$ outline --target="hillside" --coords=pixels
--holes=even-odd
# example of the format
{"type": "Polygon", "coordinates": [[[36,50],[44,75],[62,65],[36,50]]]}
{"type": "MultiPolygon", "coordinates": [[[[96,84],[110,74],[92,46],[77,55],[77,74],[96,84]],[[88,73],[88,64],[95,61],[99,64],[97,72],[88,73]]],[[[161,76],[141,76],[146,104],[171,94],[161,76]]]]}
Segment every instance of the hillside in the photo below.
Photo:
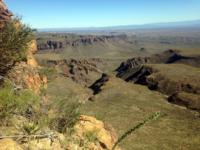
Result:
{"type": "MultiPolygon", "coordinates": [[[[74,76],[69,76],[74,80],[76,76],[83,80],[82,75],[76,68],[72,68],[74,62],[76,67],[83,63],[82,70],[86,74],[90,71],[98,72],[95,68],[95,60],[92,62],[82,61],[78,62],[75,60],[59,62],[51,61],[52,69],[47,68],[39,65],[35,59],[34,55],[37,51],[37,44],[34,35],[34,31],[28,26],[23,24],[19,18],[12,17],[2,0],[0,2],[0,28],[1,32],[0,37],[0,55],[1,59],[0,64],[0,149],[3,150],[48,150],[85,149],[98,149],[103,150],[112,148],[117,140],[117,136],[114,131],[108,130],[103,122],[91,116],[82,115],[79,109],[84,101],[86,93],[92,92],[76,85],[75,88],[82,90],[83,95],[79,92],[75,94],[82,95],[78,98],[72,97],[70,99],[70,92],[59,99],[55,95],[57,94],[51,95],[49,91],[50,79],[56,79],[56,76],[60,76],[58,71],[69,71],[68,75],[75,72],[74,76]],[[57,64],[61,64],[57,71],[53,66],[57,64]],[[67,66],[70,70],[65,70],[67,66]],[[90,66],[88,71],[86,67],[90,66]]],[[[63,76],[67,77],[67,72],[63,72],[63,76]]],[[[121,150],[117,145],[115,150],[121,150]]],[[[53,92],[57,92],[58,89],[54,89],[53,92]]],[[[71,85],[73,85],[74,81],[71,81],[71,85]]],[[[77,82],[79,81],[77,77],[77,82]]]]}
{"type": "Polygon", "coordinates": [[[139,26],[122,26],[110,28],[95,29],[91,28],[83,31],[74,31],[64,32],[60,29],[55,32],[42,32],[33,30],[10,12],[2,0],[0,0],[0,105],[0,150],[200,150],[200,40],[199,21],[189,22],[154,24],[139,26]]]}

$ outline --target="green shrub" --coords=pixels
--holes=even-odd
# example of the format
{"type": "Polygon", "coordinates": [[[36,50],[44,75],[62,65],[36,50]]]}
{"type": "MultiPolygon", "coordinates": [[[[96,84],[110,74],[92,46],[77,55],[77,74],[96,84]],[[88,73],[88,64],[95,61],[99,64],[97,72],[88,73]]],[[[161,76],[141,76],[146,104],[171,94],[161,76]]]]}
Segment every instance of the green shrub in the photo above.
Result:
{"type": "Polygon", "coordinates": [[[1,74],[5,74],[15,63],[24,60],[26,60],[26,52],[28,47],[28,43],[32,40],[34,39],[34,37],[33,30],[27,26],[23,24],[20,24],[20,20],[19,18],[15,18],[13,19],[12,19],[3,26],[0,30],[0,72],[1,74]]]}
{"type": "Polygon", "coordinates": [[[75,124],[76,124],[80,117],[80,105],[81,105],[78,101],[74,101],[70,102],[65,99],[58,101],[58,104],[56,106],[56,114],[54,118],[52,119],[51,126],[53,128],[59,132],[62,133],[69,133],[73,131],[73,128],[75,124]]]}
{"type": "Polygon", "coordinates": [[[98,141],[97,134],[98,131],[89,131],[84,134],[85,139],[89,142],[94,143],[98,141]]]}
{"type": "Polygon", "coordinates": [[[36,134],[39,130],[39,128],[37,124],[33,123],[26,123],[28,124],[23,124],[22,128],[21,129],[23,133],[23,134],[28,135],[36,134]]]}
{"type": "Polygon", "coordinates": [[[6,82],[0,89],[0,123],[3,124],[8,122],[10,118],[14,114],[25,114],[26,110],[30,107],[34,108],[34,105],[36,109],[39,104],[39,97],[35,95],[32,91],[28,90],[15,91],[11,84],[10,84],[6,82]]]}
{"type": "Polygon", "coordinates": [[[39,74],[43,76],[46,76],[49,81],[50,79],[50,81],[55,78],[56,74],[56,69],[52,68],[43,67],[39,70],[39,74]]]}

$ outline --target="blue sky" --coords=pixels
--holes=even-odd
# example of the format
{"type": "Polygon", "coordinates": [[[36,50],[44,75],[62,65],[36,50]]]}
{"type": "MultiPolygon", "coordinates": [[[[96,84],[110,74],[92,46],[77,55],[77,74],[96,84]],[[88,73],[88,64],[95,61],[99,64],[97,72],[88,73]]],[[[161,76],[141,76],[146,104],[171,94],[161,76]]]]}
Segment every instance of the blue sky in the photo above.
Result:
{"type": "Polygon", "coordinates": [[[170,22],[200,19],[200,0],[4,0],[7,5],[12,12],[17,15],[22,16],[24,22],[30,25],[35,28],[47,28],[70,27],[98,27],[111,26],[122,25],[141,24],[163,22],[170,22]]]}

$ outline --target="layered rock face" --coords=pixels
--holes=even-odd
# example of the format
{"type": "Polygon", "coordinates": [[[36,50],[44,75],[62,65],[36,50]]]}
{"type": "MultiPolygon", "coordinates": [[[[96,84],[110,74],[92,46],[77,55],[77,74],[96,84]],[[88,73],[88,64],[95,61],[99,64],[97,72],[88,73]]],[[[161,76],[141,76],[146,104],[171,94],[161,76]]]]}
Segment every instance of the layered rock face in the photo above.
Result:
{"type": "Polygon", "coordinates": [[[101,59],[97,59],[93,58],[95,59],[77,59],[61,60],[57,61],[53,60],[49,60],[48,63],[50,66],[56,68],[62,76],[70,78],[74,81],[85,86],[89,86],[91,84],[102,75],[102,71],[99,69],[103,62],[102,63],[101,59]]]}
{"type": "Polygon", "coordinates": [[[18,64],[9,71],[8,75],[7,75],[9,79],[10,79],[20,88],[25,88],[30,89],[36,92],[37,94],[40,90],[40,89],[47,86],[47,81],[46,77],[40,75],[37,68],[31,66],[24,62],[22,62],[18,64]]]}
{"type": "Polygon", "coordinates": [[[29,44],[27,52],[27,62],[21,62],[15,65],[9,72],[7,76],[10,79],[17,85],[22,88],[27,88],[32,90],[38,93],[42,87],[46,88],[47,84],[47,79],[45,76],[41,76],[39,73],[39,67],[36,60],[35,59],[33,54],[37,51],[37,48],[36,41],[34,40],[29,43],[29,44]]]}
{"type": "Polygon", "coordinates": [[[200,83],[200,78],[198,74],[198,68],[200,64],[200,56],[189,56],[181,54],[181,52],[177,50],[167,50],[160,54],[156,54],[149,57],[142,57],[134,58],[130,59],[125,62],[121,63],[121,65],[116,69],[117,73],[117,76],[128,82],[133,82],[138,84],[147,85],[149,89],[153,90],[157,90],[165,94],[169,95],[168,101],[175,104],[182,105],[195,110],[200,110],[200,103],[199,99],[200,93],[200,86],[196,83],[200,83]],[[147,65],[152,64],[154,65],[147,65]]]}
{"type": "Polygon", "coordinates": [[[7,8],[3,1],[4,0],[0,0],[0,29],[2,27],[5,22],[11,19],[12,14],[7,8]]]}
{"type": "Polygon", "coordinates": [[[134,68],[144,64],[168,64],[177,63],[185,64],[197,67],[200,67],[200,56],[189,56],[181,54],[181,52],[182,51],[176,50],[169,49],[171,50],[167,50],[160,54],[156,54],[151,56],[152,57],[137,57],[133,58],[121,63],[121,65],[115,70],[118,72],[118,76],[121,76],[123,73],[132,68],[134,68]]]}
{"type": "Polygon", "coordinates": [[[59,41],[57,40],[51,40],[43,41],[39,38],[37,39],[38,43],[37,48],[38,46],[38,50],[58,50],[63,49],[67,47],[71,47],[88,46],[98,44],[102,44],[107,42],[110,41],[120,40],[125,40],[127,39],[127,35],[100,35],[102,36],[88,35],[83,36],[81,35],[77,36],[73,35],[68,35],[70,36],[65,35],[65,36],[61,38],[63,39],[59,41]],[[72,38],[73,37],[75,38],[72,38]]]}
{"type": "MultiPolygon", "coordinates": [[[[29,43],[28,42],[27,55],[27,61],[25,62],[20,62],[10,69],[6,76],[15,83],[18,87],[23,88],[27,88],[32,90],[36,92],[39,92],[40,88],[44,86],[46,86],[46,82],[47,82],[45,77],[41,77],[38,72],[38,65],[33,55],[37,50],[37,44],[35,40],[34,40],[29,43]]],[[[4,23],[10,20],[12,15],[12,13],[8,10],[6,6],[2,0],[0,0],[0,27],[2,27],[4,23]]],[[[21,24],[20,22],[16,22],[15,26],[17,31],[21,26],[21,24]]]]}

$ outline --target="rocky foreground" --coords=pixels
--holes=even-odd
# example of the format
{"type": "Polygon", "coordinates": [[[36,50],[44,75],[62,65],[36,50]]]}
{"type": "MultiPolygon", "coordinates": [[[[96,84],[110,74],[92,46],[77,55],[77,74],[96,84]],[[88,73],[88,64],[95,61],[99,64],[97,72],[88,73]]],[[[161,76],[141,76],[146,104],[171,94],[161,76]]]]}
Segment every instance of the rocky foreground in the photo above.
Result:
{"type": "MultiPolygon", "coordinates": [[[[48,79],[42,71],[43,67],[38,65],[38,64],[33,54],[37,52],[37,44],[35,40],[33,40],[27,44],[27,49],[25,55],[26,55],[24,60],[17,62],[10,68],[4,72],[0,69],[1,74],[0,105],[0,113],[1,117],[0,130],[0,149],[3,150],[61,150],[88,149],[92,150],[96,149],[100,150],[109,149],[111,150],[117,140],[117,136],[113,130],[101,121],[93,117],[81,115],[76,111],[77,116],[72,116],[71,119],[76,121],[69,127],[65,124],[69,124],[69,120],[64,123],[65,119],[60,116],[55,116],[55,112],[59,112],[58,109],[48,108],[50,105],[49,95],[45,93],[45,92],[48,87],[48,79]],[[45,124],[45,120],[46,120],[53,111],[52,117],[54,115],[55,123],[59,125],[56,131],[55,126],[51,127],[50,122],[45,124]],[[68,134],[62,130],[63,126],[67,126],[66,130],[70,129],[72,131],[68,134]],[[12,82],[12,86],[4,84],[8,82],[12,82]],[[32,105],[28,105],[31,101],[35,101],[32,105]],[[25,111],[21,108],[26,106],[25,111]],[[12,100],[16,98],[19,102],[12,100]],[[21,103],[21,99],[26,100],[21,103]],[[38,104],[34,103],[39,100],[38,104]],[[44,118],[40,118],[41,116],[45,116],[44,118]],[[8,109],[9,107],[12,111],[8,109]]],[[[77,82],[83,80],[83,84],[87,84],[90,78],[87,76],[89,72],[101,73],[96,66],[96,62],[101,60],[95,60],[87,61],[88,60],[79,61],[74,60],[66,61],[62,60],[57,62],[49,61],[50,67],[59,68],[62,72],[62,76],[68,77],[77,82]]],[[[11,14],[2,0],[0,2],[0,27],[2,27],[11,20],[11,14]]],[[[19,21],[15,27],[17,31],[21,27],[21,23],[19,21]]],[[[72,112],[77,108],[71,108],[72,112]]],[[[67,117],[70,118],[70,110],[67,117]]],[[[117,146],[116,149],[120,149],[117,146]]]]}

